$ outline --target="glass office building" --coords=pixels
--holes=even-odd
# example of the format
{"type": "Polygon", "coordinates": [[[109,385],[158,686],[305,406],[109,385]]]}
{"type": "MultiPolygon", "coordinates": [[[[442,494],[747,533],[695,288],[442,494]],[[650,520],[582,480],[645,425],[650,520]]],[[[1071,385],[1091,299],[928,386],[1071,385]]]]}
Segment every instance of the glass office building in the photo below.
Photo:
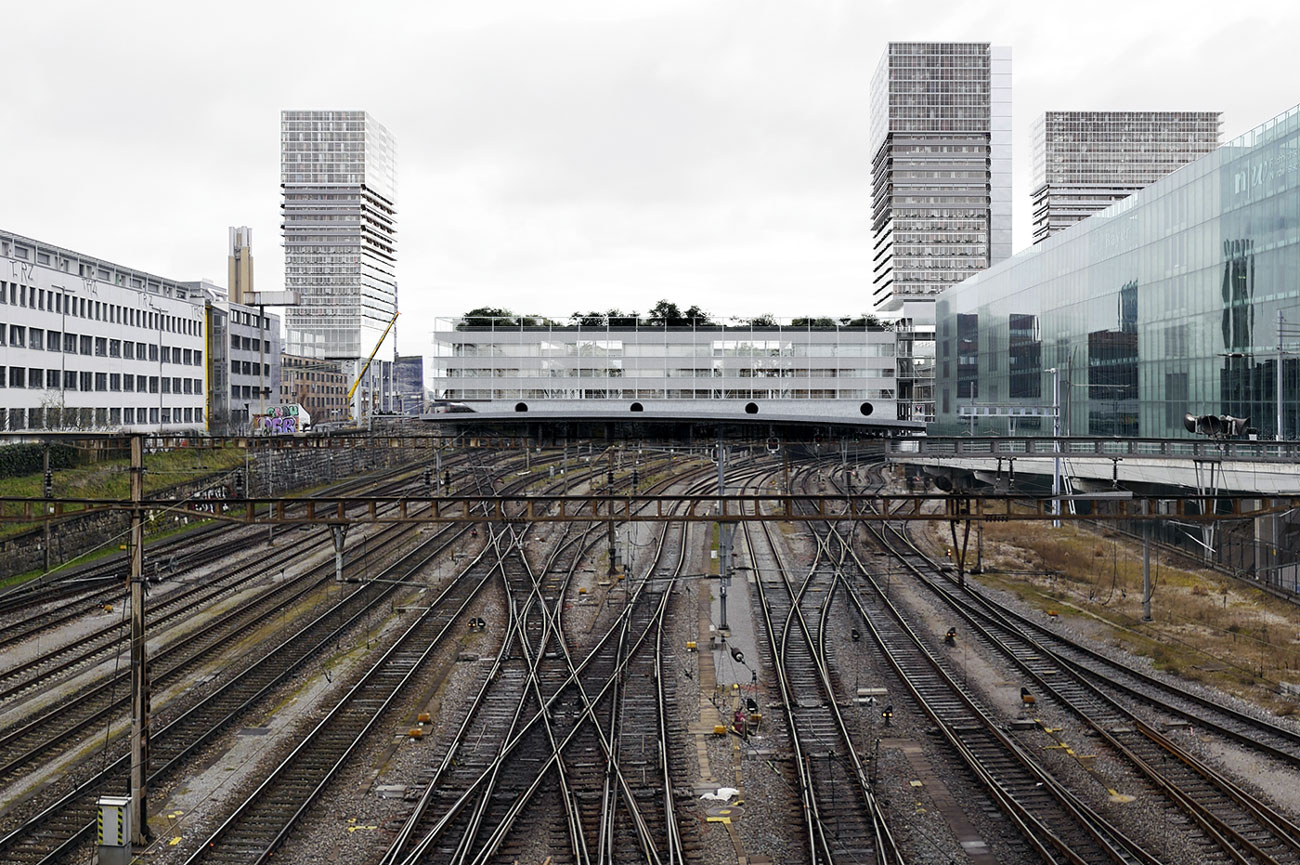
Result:
{"type": "Polygon", "coordinates": [[[396,284],[395,142],[389,131],[364,111],[306,111],[281,112],[282,208],[285,255],[285,288],[297,297],[297,305],[286,308],[287,328],[321,337],[325,358],[363,360],[375,347],[397,309],[396,284]]]}
{"type": "MultiPolygon", "coordinates": [[[[1064,432],[1080,436],[1184,437],[1184,413],[1247,416],[1263,438],[1277,434],[1279,374],[1284,436],[1295,438],[1300,381],[1300,107],[1279,116],[1093,216],[946,291],[937,301],[937,419],[931,430],[946,433],[1007,433],[1006,419],[982,418],[971,427],[958,416],[962,406],[1017,407],[1050,406],[1053,401],[1053,368],[1059,370],[1064,432]]],[[[1049,420],[1019,420],[1018,433],[1049,420]]]]}

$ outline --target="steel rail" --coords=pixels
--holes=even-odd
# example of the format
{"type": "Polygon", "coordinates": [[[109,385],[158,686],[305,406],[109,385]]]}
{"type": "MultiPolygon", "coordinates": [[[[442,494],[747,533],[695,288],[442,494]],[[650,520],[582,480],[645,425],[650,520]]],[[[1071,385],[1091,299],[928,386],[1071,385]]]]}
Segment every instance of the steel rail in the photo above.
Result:
{"type": "MultiPolygon", "coordinates": [[[[260,660],[156,733],[153,738],[155,752],[166,755],[170,747],[172,753],[164,764],[151,771],[150,784],[157,784],[166,781],[187,755],[203,745],[286,679],[305,662],[365,617],[395,590],[392,584],[372,584],[349,594],[287,639],[260,660]],[[235,696],[236,703],[231,707],[230,696],[238,694],[245,681],[251,682],[256,692],[246,698],[235,696]],[[210,705],[218,712],[215,723],[204,719],[210,705]],[[312,634],[324,631],[325,637],[316,642],[309,642],[312,634]],[[268,681],[261,682],[265,669],[274,670],[268,681]]],[[[84,799],[124,772],[128,758],[123,756],[0,838],[0,854],[13,849],[27,838],[47,850],[40,862],[51,862],[94,832],[95,825],[84,799]],[[45,825],[62,826],[61,833],[51,843],[35,840],[45,825]]],[[[411,560],[416,553],[409,553],[405,560],[411,560]]]]}
{"type": "Polygon", "coordinates": [[[1156,865],[1157,860],[1103,819],[1030,758],[1016,742],[1002,732],[995,722],[936,660],[843,537],[827,525],[847,553],[845,561],[853,564],[876,591],[881,607],[904,646],[894,645],[862,602],[855,588],[841,569],[836,575],[858,614],[920,709],[936,723],[942,734],[1022,830],[1027,841],[1048,861],[1066,861],[1080,865],[1096,865],[1099,854],[1119,863],[1142,863],[1156,865]],[[958,702],[953,706],[978,723],[999,749],[1033,779],[1034,789],[1047,789],[1072,827],[1083,829],[1089,843],[1096,846],[1084,857],[1017,797],[1006,779],[995,775],[984,765],[986,759],[958,736],[952,719],[943,717],[919,689],[916,676],[922,671],[958,702]],[[916,671],[907,670],[898,654],[905,647],[922,666],[916,671]]]}
{"type": "MultiPolygon", "coordinates": [[[[649,582],[645,579],[634,586],[635,594],[619,614],[613,626],[605,632],[583,659],[574,665],[534,715],[502,746],[494,765],[509,759],[541,716],[549,712],[565,691],[579,681],[585,670],[593,664],[617,630],[620,619],[631,615],[649,582]]],[[[619,663],[594,695],[588,694],[579,721],[566,735],[557,753],[553,753],[535,771],[534,780],[519,798],[503,823],[514,821],[522,810],[521,804],[534,795],[551,766],[579,733],[583,721],[596,723],[592,707],[599,704],[610,690],[614,681],[626,668],[626,663],[619,663]]],[[[492,766],[480,774],[459,797],[417,841],[412,843],[401,862],[410,865],[421,861],[435,841],[462,809],[479,794],[479,789],[491,774],[492,766]]],[[[488,855],[504,840],[507,830],[500,825],[483,849],[483,854],[488,855]]],[[[665,590],[651,624],[661,621],[668,595],[665,590]]],[[[648,627],[637,636],[632,649],[634,653],[650,632],[648,627]]]]}
{"type": "MultiPolygon", "coordinates": [[[[589,717],[600,749],[610,773],[616,781],[634,823],[643,855],[651,862],[659,862],[658,854],[654,847],[653,840],[640,809],[616,759],[615,752],[596,720],[597,702],[590,698],[582,679],[578,676],[573,686],[581,700],[585,718],[589,717]]],[[[574,668],[574,662],[564,642],[560,641],[558,645],[566,665],[571,672],[574,668]]],[[[516,800],[515,813],[507,817],[512,822],[522,811],[522,806],[532,794],[528,793],[516,800]]],[[[656,563],[663,552],[663,534],[656,551],[656,563]]],[[[474,862],[482,862],[491,851],[484,850],[474,862]]],[[[555,614],[557,622],[563,617],[563,608],[559,607],[555,614]]],[[[614,686],[615,694],[620,690],[621,678],[616,678],[614,686]]],[[[624,628],[628,627],[631,621],[630,617],[624,619],[624,628]]],[[[559,754],[558,765],[563,765],[563,755],[559,754]]],[[[581,734],[580,724],[574,728],[576,733],[581,734]]],[[[584,849],[579,855],[588,856],[584,849]]]]}
{"type": "Polygon", "coordinates": [[[428,658],[438,648],[458,617],[468,608],[491,577],[490,569],[460,597],[464,587],[460,581],[468,579],[468,570],[446,587],[347,693],[294,749],[185,862],[194,865],[213,855],[223,854],[226,845],[233,845],[236,862],[263,863],[272,857],[311,806],[392,704],[428,658]],[[345,729],[349,742],[323,773],[309,778],[308,783],[313,785],[305,795],[295,794],[297,806],[268,840],[261,840],[267,823],[274,815],[257,815],[255,810],[273,799],[273,788],[283,779],[291,786],[295,783],[290,774],[305,755],[314,752],[334,727],[345,726],[352,720],[345,716],[359,700],[373,701],[368,688],[399,662],[406,667],[406,659],[397,657],[405,652],[408,642],[425,646],[397,682],[380,684],[382,698],[377,708],[364,710],[368,717],[358,730],[345,729]],[[251,834],[259,840],[240,843],[229,839],[241,825],[253,823],[251,834]],[[424,633],[431,620],[437,631],[428,639],[424,633]],[[448,615],[444,602],[448,600],[460,602],[448,615]]]}
{"type": "MultiPolygon", "coordinates": [[[[1044,693],[1048,693],[1090,727],[1200,827],[1233,861],[1243,865],[1277,862],[1276,856],[1265,850],[1208,803],[1187,792],[1157,767],[1149,755],[1139,754],[1140,742],[1125,742],[1116,719],[1131,725],[1137,733],[1193,772],[1224,799],[1239,808],[1249,820],[1269,834],[1272,843],[1286,848],[1294,859],[1300,852],[1300,826],[1286,820],[1221,774],[1213,770],[1148,725],[1106,693],[1101,685],[1080,673],[1073,673],[1073,679],[1085,694],[1068,695],[1062,683],[1043,675],[1043,662],[1061,668],[1053,652],[1000,619],[995,608],[986,607],[978,612],[955,598],[951,589],[933,580],[889,544],[885,546],[992,647],[1029,676],[1044,693]],[[1096,702],[1092,708],[1080,704],[1085,695],[1096,702]],[[1028,651],[1017,651],[1010,643],[1014,639],[1028,651]],[[1109,712],[1110,717],[1099,718],[1097,714],[1109,712]],[[1037,664],[1028,658],[1041,659],[1037,664]]],[[[933,567],[935,563],[912,544],[912,553],[933,567]]],[[[1213,791],[1207,790],[1199,795],[1207,796],[1213,791]]]]}
{"type": "MultiPolygon", "coordinates": [[[[893,839],[838,705],[838,693],[831,679],[824,644],[826,626],[834,588],[834,580],[822,600],[816,639],[803,611],[803,604],[814,583],[822,576],[819,562],[827,553],[825,545],[818,537],[818,550],[797,588],[792,582],[767,523],[762,523],[762,535],[790,604],[783,621],[779,641],[773,623],[772,610],[776,608],[777,600],[770,597],[761,576],[755,582],[779,680],[784,684],[782,698],[801,784],[801,796],[806,803],[805,822],[810,828],[810,837],[821,850],[811,849],[812,861],[834,861],[839,851],[825,835],[829,817],[822,813],[818,780],[811,771],[810,761],[804,758],[804,731],[795,708],[799,701],[793,693],[790,666],[798,662],[790,653],[791,641],[807,650],[816,681],[833,724],[838,741],[827,745],[835,748],[840,759],[852,766],[862,807],[875,860],[880,863],[902,862],[903,858],[893,839]],[[802,640],[791,635],[796,629],[802,640]]],[[[757,569],[759,559],[753,538],[746,523],[743,536],[751,561],[757,569]]]]}

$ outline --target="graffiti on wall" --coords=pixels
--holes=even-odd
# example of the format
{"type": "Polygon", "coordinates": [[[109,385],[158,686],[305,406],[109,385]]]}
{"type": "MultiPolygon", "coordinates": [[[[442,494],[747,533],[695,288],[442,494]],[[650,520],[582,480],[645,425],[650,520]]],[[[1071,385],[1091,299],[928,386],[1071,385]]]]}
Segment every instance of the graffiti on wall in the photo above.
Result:
{"type": "Polygon", "coordinates": [[[192,506],[191,511],[199,513],[224,513],[228,507],[222,502],[230,497],[228,488],[223,485],[208,488],[195,493],[192,498],[201,502],[192,506]]]}
{"type": "Polygon", "coordinates": [[[307,431],[310,424],[310,415],[297,403],[270,407],[265,414],[254,415],[254,435],[291,435],[307,431]]]}

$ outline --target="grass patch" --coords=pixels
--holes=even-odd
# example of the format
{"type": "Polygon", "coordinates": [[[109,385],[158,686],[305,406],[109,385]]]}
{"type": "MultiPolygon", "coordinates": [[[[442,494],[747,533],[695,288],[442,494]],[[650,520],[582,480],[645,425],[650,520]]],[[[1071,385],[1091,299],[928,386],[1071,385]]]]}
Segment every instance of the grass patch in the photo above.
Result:
{"type": "MultiPolygon", "coordinates": [[[[244,465],[244,452],[233,449],[213,450],[181,448],[144,455],[144,496],[151,497],[179,485],[209,478],[214,482],[244,465]]],[[[109,499],[124,500],[130,497],[130,455],[116,450],[111,457],[98,458],[75,468],[55,470],[53,474],[53,497],[60,499],[109,499]]],[[[43,473],[37,473],[0,478],[0,497],[42,499],[44,494],[43,473]]],[[[13,537],[37,527],[38,523],[7,524],[0,531],[0,538],[13,537]]],[[[75,513],[79,506],[67,503],[64,507],[65,513],[75,513]]],[[[21,514],[21,507],[12,505],[13,513],[21,514]]]]}

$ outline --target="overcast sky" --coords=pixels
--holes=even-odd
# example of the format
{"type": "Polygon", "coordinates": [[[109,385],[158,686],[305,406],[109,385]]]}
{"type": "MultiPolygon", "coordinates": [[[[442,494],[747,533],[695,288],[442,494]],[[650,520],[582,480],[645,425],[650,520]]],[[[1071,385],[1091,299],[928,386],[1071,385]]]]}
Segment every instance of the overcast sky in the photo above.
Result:
{"type": "Polygon", "coordinates": [[[1300,102],[1294,65],[1300,5],[1293,2],[1003,2],[752,0],[425,0],[421,2],[62,2],[7,4],[2,15],[5,123],[0,227],[171,278],[225,281],[228,225],[252,226],[258,288],[277,291],[284,277],[279,221],[279,110],[286,108],[345,108],[371,111],[398,139],[400,350],[427,355],[432,319],[486,304],[560,318],[580,309],[645,310],[662,297],[718,315],[853,315],[866,311],[870,273],[868,113],[870,80],[888,40],[990,41],[1013,48],[1015,247],[1029,245],[1030,125],[1045,110],[1222,110],[1225,141],[1300,102]]]}

